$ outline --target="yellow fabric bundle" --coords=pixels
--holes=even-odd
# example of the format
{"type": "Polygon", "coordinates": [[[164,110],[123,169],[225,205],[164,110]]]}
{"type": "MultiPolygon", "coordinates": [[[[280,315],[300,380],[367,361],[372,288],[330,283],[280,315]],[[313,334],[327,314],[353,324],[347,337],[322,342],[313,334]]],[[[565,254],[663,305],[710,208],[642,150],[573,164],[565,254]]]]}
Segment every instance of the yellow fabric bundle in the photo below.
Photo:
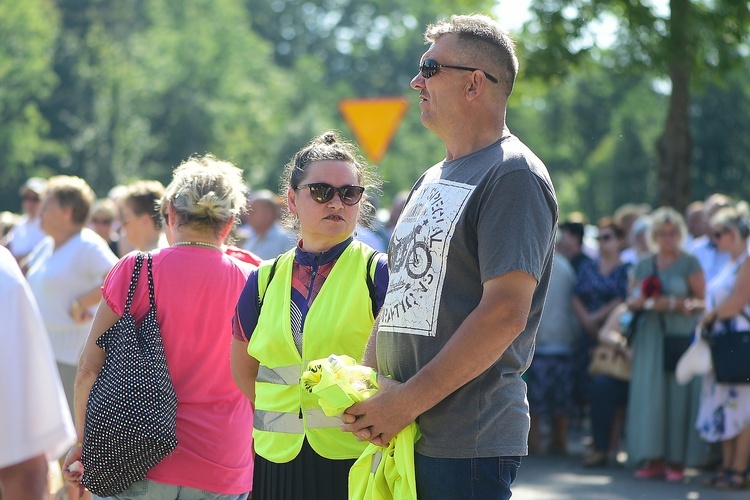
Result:
{"type": "MultiPolygon", "coordinates": [[[[349,477],[349,500],[416,500],[416,487],[414,467],[414,445],[420,436],[417,424],[412,423],[401,431],[385,446],[381,447],[370,443],[351,469],[349,477]]],[[[369,367],[357,365],[354,359],[348,356],[331,355],[327,358],[311,361],[302,376],[301,382],[306,390],[317,396],[321,408],[327,416],[341,415],[347,408],[372,396],[378,390],[377,373],[369,367]]]]}
{"type": "Polygon", "coordinates": [[[350,470],[349,479],[349,500],[416,500],[416,485],[414,467],[414,445],[420,436],[417,426],[414,422],[398,433],[385,447],[380,447],[370,443],[350,470]]]}
{"type": "Polygon", "coordinates": [[[315,360],[308,363],[308,368],[301,377],[301,382],[307,391],[318,396],[321,408],[327,416],[334,416],[341,415],[347,408],[372,396],[377,390],[377,374],[373,369],[357,364],[355,360],[349,356],[343,355],[331,355],[327,358],[315,360]]]}

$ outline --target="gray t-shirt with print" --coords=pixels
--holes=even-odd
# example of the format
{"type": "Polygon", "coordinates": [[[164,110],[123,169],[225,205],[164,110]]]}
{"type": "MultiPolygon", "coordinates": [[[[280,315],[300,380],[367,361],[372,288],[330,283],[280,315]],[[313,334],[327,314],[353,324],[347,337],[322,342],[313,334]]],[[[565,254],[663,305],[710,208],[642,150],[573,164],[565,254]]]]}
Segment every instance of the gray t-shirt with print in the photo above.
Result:
{"type": "MultiPolygon", "coordinates": [[[[417,182],[394,230],[388,251],[390,280],[385,302],[379,316],[377,358],[379,371],[400,381],[408,380],[438,353],[480,301],[485,281],[519,269],[538,280],[526,328],[492,367],[420,416],[418,420],[422,436],[416,448],[419,453],[433,457],[460,458],[526,455],[529,421],[526,387],[521,375],[529,366],[552,267],[558,211],[554,189],[545,166],[516,136],[508,135],[483,150],[433,166],[417,182]]],[[[445,366],[445,376],[451,376],[451,366],[445,366]]]]}

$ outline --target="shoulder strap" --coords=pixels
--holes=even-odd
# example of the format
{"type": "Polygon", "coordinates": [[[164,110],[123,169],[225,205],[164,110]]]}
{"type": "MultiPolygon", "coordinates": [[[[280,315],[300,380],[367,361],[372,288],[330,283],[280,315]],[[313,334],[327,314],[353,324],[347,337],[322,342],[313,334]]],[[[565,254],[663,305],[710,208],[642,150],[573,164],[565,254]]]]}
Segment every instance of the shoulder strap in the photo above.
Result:
{"type": "Polygon", "coordinates": [[[155,289],[152,268],[152,255],[149,251],[147,254],[147,268],[148,278],[149,294],[150,306],[151,310],[156,311],[155,296],[155,289]]]}
{"type": "Polygon", "coordinates": [[[382,252],[374,251],[369,255],[366,266],[366,281],[369,293],[373,315],[373,317],[377,317],[377,303],[375,293],[374,277],[377,266],[373,267],[372,264],[381,253],[382,252]]]}
{"type": "Polygon", "coordinates": [[[258,284],[259,288],[258,293],[259,293],[258,312],[259,313],[262,306],[265,294],[269,285],[275,274],[277,265],[279,260],[280,256],[278,256],[272,262],[268,277],[264,284],[260,282],[261,273],[258,273],[259,278],[259,282],[258,284]]]}
{"type": "MultiPolygon", "coordinates": [[[[129,314],[134,294],[139,278],[140,272],[144,258],[144,253],[140,251],[137,255],[136,260],[134,267],[133,273],[129,287],[124,310],[123,315],[129,314]]],[[[150,266],[149,269],[150,272],[150,266]]]]}

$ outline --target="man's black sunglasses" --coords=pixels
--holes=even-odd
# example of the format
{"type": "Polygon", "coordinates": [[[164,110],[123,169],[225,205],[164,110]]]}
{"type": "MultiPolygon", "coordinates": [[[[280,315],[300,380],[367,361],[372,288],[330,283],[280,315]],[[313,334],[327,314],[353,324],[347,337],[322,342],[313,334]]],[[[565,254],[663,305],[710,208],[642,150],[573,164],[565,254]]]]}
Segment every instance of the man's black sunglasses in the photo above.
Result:
{"type": "Polygon", "coordinates": [[[426,80],[436,75],[440,68],[456,69],[466,71],[482,71],[487,78],[494,83],[498,83],[498,79],[491,75],[485,71],[470,67],[449,65],[440,64],[433,59],[425,59],[419,69],[422,75],[426,80]]]}
{"type": "Polygon", "coordinates": [[[318,203],[328,203],[333,197],[337,192],[343,204],[351,206],[357,204],[361,199],[365,188],[361,186],[349,185],[336,188],[329,184],[325,183],[309,183],[297,187],[296,190],[300,190],[305,188],[309,188],[312,199],[318,203]]]}

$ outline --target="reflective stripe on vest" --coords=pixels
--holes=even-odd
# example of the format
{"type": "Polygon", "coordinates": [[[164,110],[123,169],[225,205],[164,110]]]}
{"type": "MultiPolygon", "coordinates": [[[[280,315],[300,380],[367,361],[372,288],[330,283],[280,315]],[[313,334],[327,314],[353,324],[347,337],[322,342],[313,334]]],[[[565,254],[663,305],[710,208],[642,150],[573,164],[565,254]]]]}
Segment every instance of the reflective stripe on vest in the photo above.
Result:
{"type": "MultiPolygon", "coordinates": [[[[262,431],[286,433],[291,434],[301,434],[304,430],[303,422],[298,413],[278,412],[259,410],[255,410],[253,426],[254,428],[262,431]]],[[[310,409],[304,411],[305,417],[305,421],[308,428],[339,428],[342,422],[339,417],[329,417],[320,409],[310,409]]]]}
{"type": "Polygon", "coordinates": [[[308,428],[340,428],[342,422],[339,417],[328,417],[320,408],[314,408],[312,409],[305,410],[305,421],[308,428]]]}
{"type": "Polygon", "coordinates": [[[253,427],[258,430],[272,432],[295,434],[302,434],[304,431],[303,422],[298,413],[289,413],[258,410],[256,409],[254,413],[253,427]]]}
{"type": "Polygon", "coordinates": [[[256,382],[263,382],[290,386],[299,384],[301,369],[300,365],[290,365],[288,366],[282,366],[271,369],[266,366],[260,366],[257,374],[256,382]]]}

